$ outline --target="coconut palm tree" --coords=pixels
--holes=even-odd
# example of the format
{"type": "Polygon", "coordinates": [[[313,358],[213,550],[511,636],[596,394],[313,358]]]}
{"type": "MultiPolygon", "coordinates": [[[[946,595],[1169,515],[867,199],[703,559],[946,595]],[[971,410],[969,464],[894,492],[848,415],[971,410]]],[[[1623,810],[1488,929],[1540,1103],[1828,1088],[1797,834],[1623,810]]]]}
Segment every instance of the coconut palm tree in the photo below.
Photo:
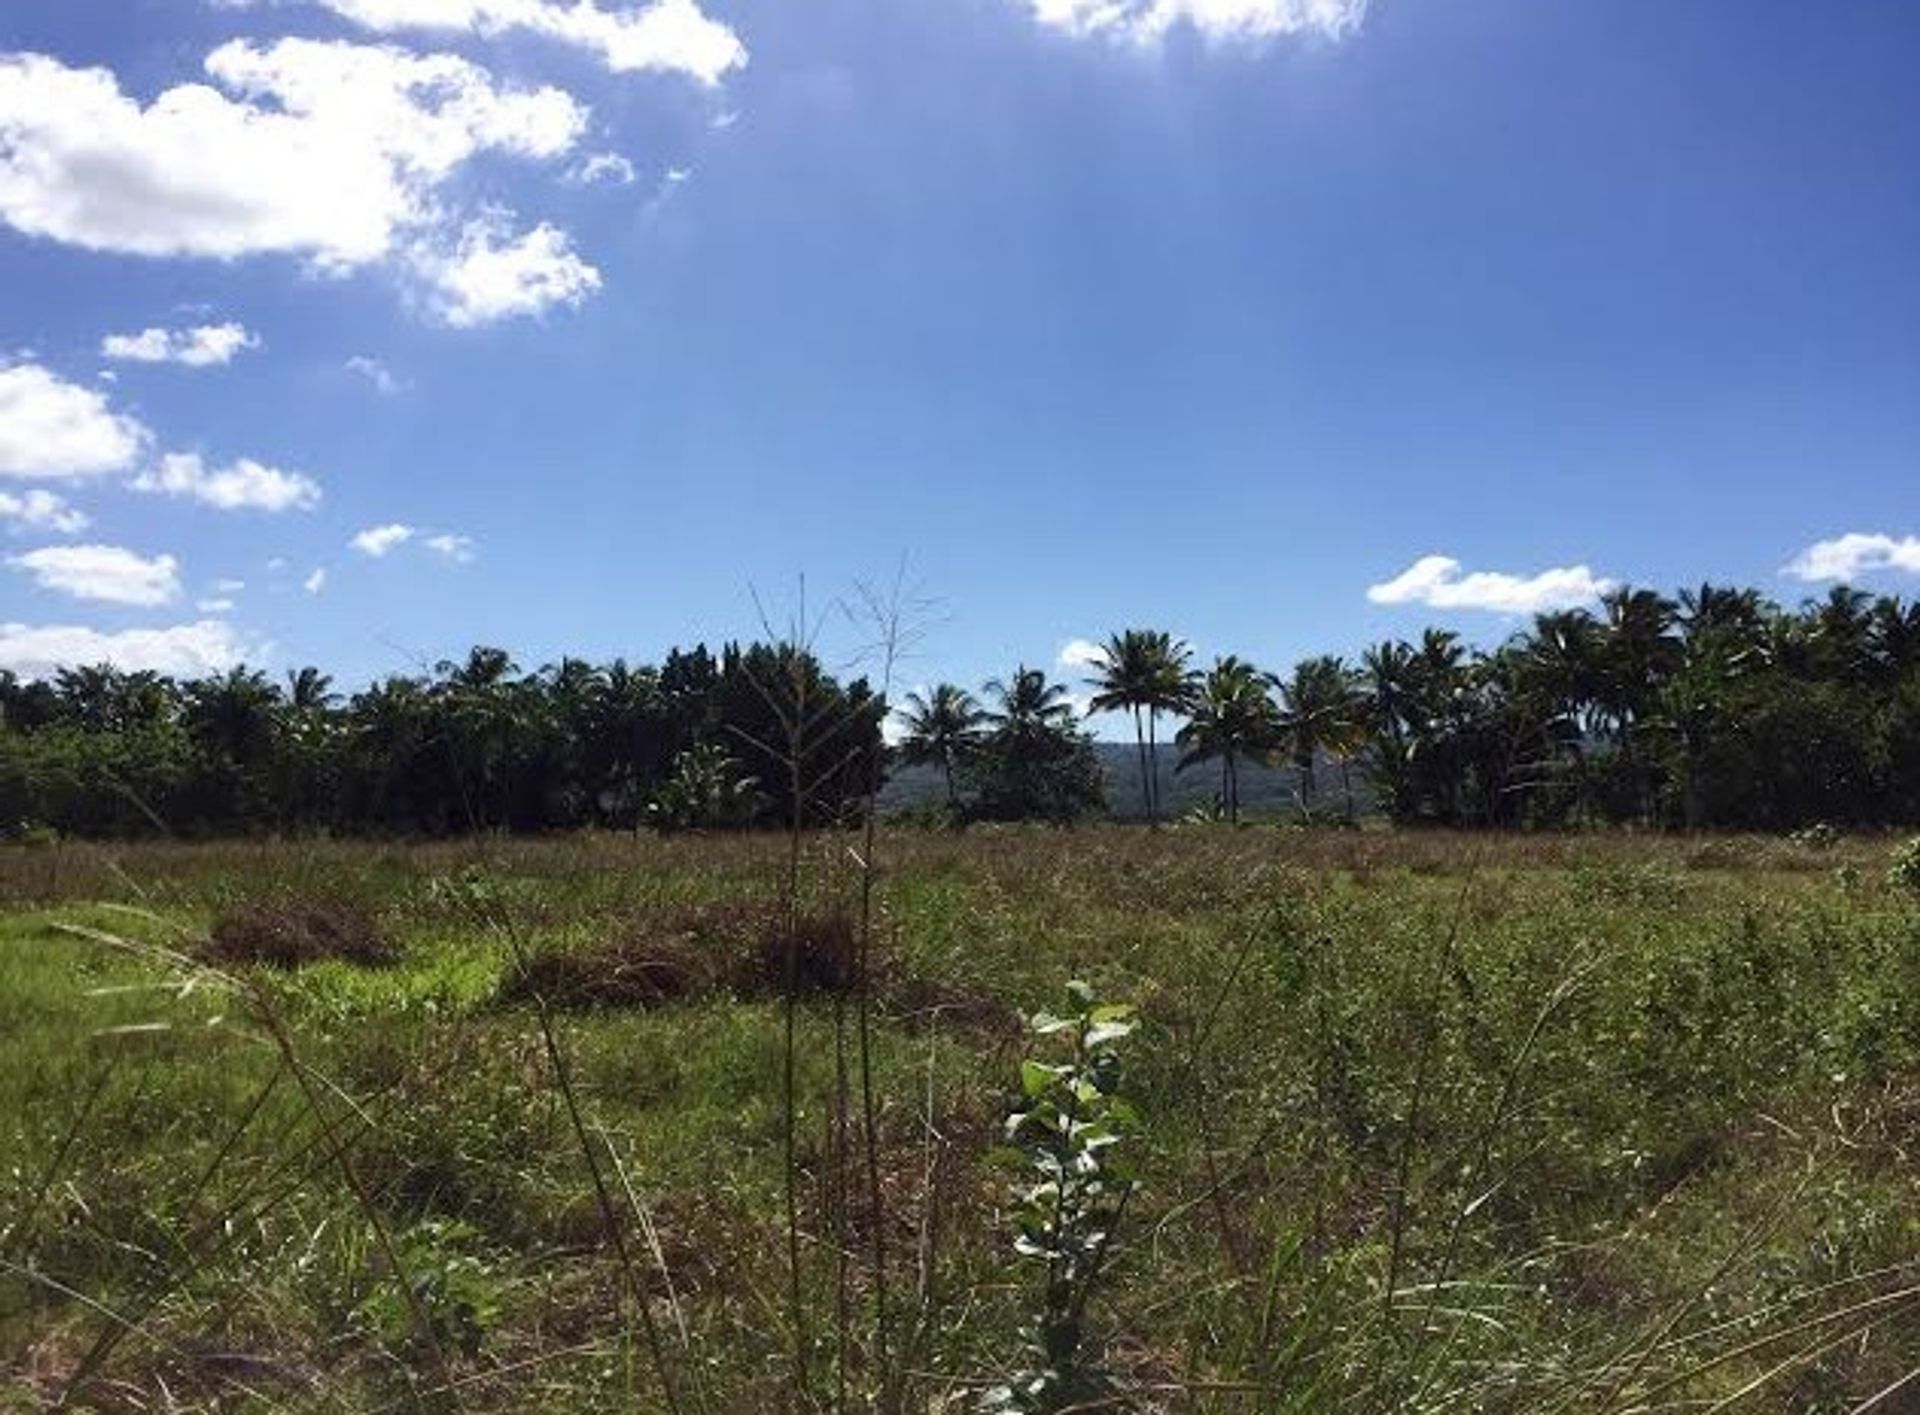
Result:
{"type": "Polygon", "coordinates": [[[1349,762],[1366,740],[1366,700],[1355,672],[1339,656],[1321,655],[1300,662],[1288,679],[1275,682],[1280,695],[1281,730],[1301,779],[1301,813],[1309,817],[1317,794],[1316,764],[1321,755],[1334,756],[1341,764],[1349,818],[1355,813],[1349,762]]]}
{"type": "Polygon", "coordinates": [[[1246,757],[1258,757],[1272,750],[1279,742],[1281,725],[1278,709],[1267,692],[1265,676],[1250,664],[1231,655],[1216,659],[1202,681],[1192,701],[1189,720],[1176,735],[1176,743],[1184,749],[1175,767],[1176,773],[1216,758],[1221,764],[1221,803],[1231,823],[1239,823],[1239,762],[1246,757]]]}
{"type": "Polygon", "coordinates": [[[908,693],[902,713],[903,736],[898,748],[901,759],[910,764],[935,765],[942,770],[946,784],[949,808],[958,809],[957,767],[982,737],[987,715],[970,693],[954,684],[940,683],[926,695],[908,693]]]}
{"type": "Polygon", "coordinates": [[[1130,711],[1135,726],[1144,803],[1150,824],[1158,821],[1159,803],[1156,728],[1160,712],[1185,713],[1192,699],[1195,678],[1188,665],[1191,654],[1189,646],[1164,631],[1133,629],[1112,635],[1100,651],[1097,674],[1088,681],[1094,689],[1089,711],[1130,711]]]}

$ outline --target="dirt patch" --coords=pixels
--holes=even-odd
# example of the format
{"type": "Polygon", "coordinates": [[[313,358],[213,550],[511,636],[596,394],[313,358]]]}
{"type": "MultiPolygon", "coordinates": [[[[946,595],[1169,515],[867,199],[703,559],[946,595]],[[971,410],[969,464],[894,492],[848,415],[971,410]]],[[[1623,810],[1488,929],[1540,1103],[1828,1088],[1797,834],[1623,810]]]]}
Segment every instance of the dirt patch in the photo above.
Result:
{"type": "Polygon", "coordinates": [[[203,953],[212,962],[228,965],[257,964],[274,968],[291,969],[332,958],[366,967],[383,967],[398,962],[399,951],[368,911],[351,905],[322,903],[239,907],[216,918],[203,953]]]}

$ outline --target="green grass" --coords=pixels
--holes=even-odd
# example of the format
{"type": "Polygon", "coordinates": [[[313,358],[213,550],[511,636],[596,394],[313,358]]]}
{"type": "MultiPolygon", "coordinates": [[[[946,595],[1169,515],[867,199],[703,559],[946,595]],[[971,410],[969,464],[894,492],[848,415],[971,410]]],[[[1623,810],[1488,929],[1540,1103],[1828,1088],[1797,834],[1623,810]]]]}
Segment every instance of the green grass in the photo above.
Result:
{"type": "MultiPolygon", "coordinates": [[[[1013,1025],[1079,975],[1141,1009],[1124,1087],[1141,1119],[1127,1146],[1143,1180],[1089,1309],[1099,1357],[1142,1409],[1455,1411],[1852,1410],[1920,1366],[1920,901],[1884,883],[1893,841],[1851,838],[1829,848],[1766,840],[1114,829],[881,836],[874,1066],[881,1215],[867,1211],[863,1150],[834,1151],[836,1006],[810,999],[797,1014],[797,1151],[808,1396],[795,1397],[786,1253],[782,1004],[709,986],[652,1008],[553,1012],[554,1034],[685,1410],[832,1409],[842,1360],[850,1405],[866,1408],[879,1380],[869,1253],[876,1221],[887,1249],[893,1401],[903,1410],[964,1409],[1019,1361],[1036,1275],[1012,1254],[1000,1123],[1032,1042],[1013,1025]]],[[[0,1408],[59,1398],[98,1409],[664,1409],[660,1386],[534,1008],[499,1000],[518,953],[595,948],[705,902],[773,897],[783,845],[771,838],[645,840],[601,837],[434,846],[292,844],[11,847],[0,856],[0,1262],[0,1408]],[[369,909],[403,949],[397,966],[215,975],[190,961],[212,921],[236,905],[297,901],[369,909]],[[416,1313],[387,1273],[389,1240],[421,1299],[416,1313]]],[[[813,906],[852,898],[849,838],[809,840],[804,878],[813,906]]],[[[1919,1380],[1871,1408],[1909,1409],[1919,1380]]]]}

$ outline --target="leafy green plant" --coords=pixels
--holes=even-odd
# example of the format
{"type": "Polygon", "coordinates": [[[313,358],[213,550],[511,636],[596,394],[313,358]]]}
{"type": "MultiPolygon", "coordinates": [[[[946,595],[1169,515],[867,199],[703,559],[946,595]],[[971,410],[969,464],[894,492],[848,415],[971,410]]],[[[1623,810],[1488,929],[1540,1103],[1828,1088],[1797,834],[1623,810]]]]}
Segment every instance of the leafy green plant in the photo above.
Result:
{"type": "Polygon", "coordinates": [[[987,1396],[988,1409],[1051,1413],[1085,1406],[1110,1394],[1112,1378],[1084,1355],[1086,1304],[1102,1270],[1113,1234],[1137,1181],[1116,1150],[1136,1121],[1131,1107],[1119,1094],[1122,1072],[1118,1046],[1136,1027],[1131,1007],[1100,1002],[1089,983],[1070,981],[1063,1014],[1039,1013],[1029,1020],[1033,1033],[1065,1051],[1061,1060],[1026,1059],[1021,1067],[1021,1096],[1008,1117],[1005,1130],[1028,1174],[1014,1192],[1015,1250],[1020,1257],[1045,1269],[1030,1333],[1029,1368],[987,1396]]]}
{"type": "MultiPolygon", "coordinates": [[[[499,1282],[489,1265],[472,1251],[480,1235],[472,1226],[458,1221],[431,1220],[415,1225],[398,1240],[414,1296],[438,1342],[470,1356],[479,1352],[501,1312],[499,1282]]],[[[392,1347],[404,1347],[415,1337],[411,1313],[399,1294],[386,1284],[375,1289],[360,1305],[359,1316],[392,1347]]]]}
{"type": "Polygon", "coordinates": [[[1920,897],[1920,837],[1914,837],[1896,850],[1888,876],[1889,884],[1920,897]]]}

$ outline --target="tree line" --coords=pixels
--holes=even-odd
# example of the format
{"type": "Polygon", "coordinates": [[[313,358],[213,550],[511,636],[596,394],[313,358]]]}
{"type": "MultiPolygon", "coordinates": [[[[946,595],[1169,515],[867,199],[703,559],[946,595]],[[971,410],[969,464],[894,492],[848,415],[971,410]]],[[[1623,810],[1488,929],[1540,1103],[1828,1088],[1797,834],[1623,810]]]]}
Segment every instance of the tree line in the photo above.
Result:
{"type": "MultiPolygon", "coordinates": [[[[1783,830],[1819,822],[1864,826],[1920,821],[1920,605],[1838,586],[1825,598],[1787,610],[1753,590],[1704,584],[1673,597],[1626,587],[1603,595],[1598,608],[1545,612],[1497,647],[1476,651],[1445,629],[1371,646],[1355,660],[1316,655],[1277,675],[1230,654],[1201,669],[1184,643],[1162,630],[1132,629],[1111,636],[1091,667],[1092,708],[1131,716],[1146,816],[1161,816],[1161,719],[1174,728],[1175,771],[1217,771],[1217,813],[1239,819],[1241,769],[1248,763],[1291,765],[1301,814],[1355,817],[1360,786],[1394,822],[1474,828],[1607,824],[1783,830]]],[[[906,701],[901,757],[941,767],[954,809],[964,809],[965,766],[991,722],[965,690],[947,683],[906,701]]]]}
{"type": "MultiPolygon", "coordinates": [[[[0,824],[86,835],[332,831],[407,834],[580,828],[720,828],[857,820],[894,765],[933,768],[948,819],[1071,821],[1105,809],[1101,767],[1067,683],[1025,664],[974,691],[943,683],[903,699],[893,748],[882,732],[891,707],[865,678],[840,681],[810,652],[786,643],[672,650],[657,666],[567,659],[526,672],[495,647],[342,695],[319,669],[298,669],[279,682],[250,667],[188,681],[94,665],[28,681],[0,672],[0,824]]],[[[1290,766],[1300,815],[1353,819],[1368,801],[1398,823],[1511,827],[1621,823],[1765,830],[1920,822],[1920,605],[1845,589],[1789,610],[1748,589],[1704,585],[1674,596],[1620,588],[1596,609],[1544,613],[1495,648],[1474,649],[1443,629],[1373,646],[1354,660],[1321,654],[1275,674],[1231,654],[1200,666],[1187,645],[1164,629],[1114,633],[1087,670],[1090,710],[1130,717],[1146,816],[1162,818],[1162,740],[1171,737],[1175,770],[1212,773],[1218,815],[1239,820],[1241,771],[1250,764],[1290,766]]]]}

